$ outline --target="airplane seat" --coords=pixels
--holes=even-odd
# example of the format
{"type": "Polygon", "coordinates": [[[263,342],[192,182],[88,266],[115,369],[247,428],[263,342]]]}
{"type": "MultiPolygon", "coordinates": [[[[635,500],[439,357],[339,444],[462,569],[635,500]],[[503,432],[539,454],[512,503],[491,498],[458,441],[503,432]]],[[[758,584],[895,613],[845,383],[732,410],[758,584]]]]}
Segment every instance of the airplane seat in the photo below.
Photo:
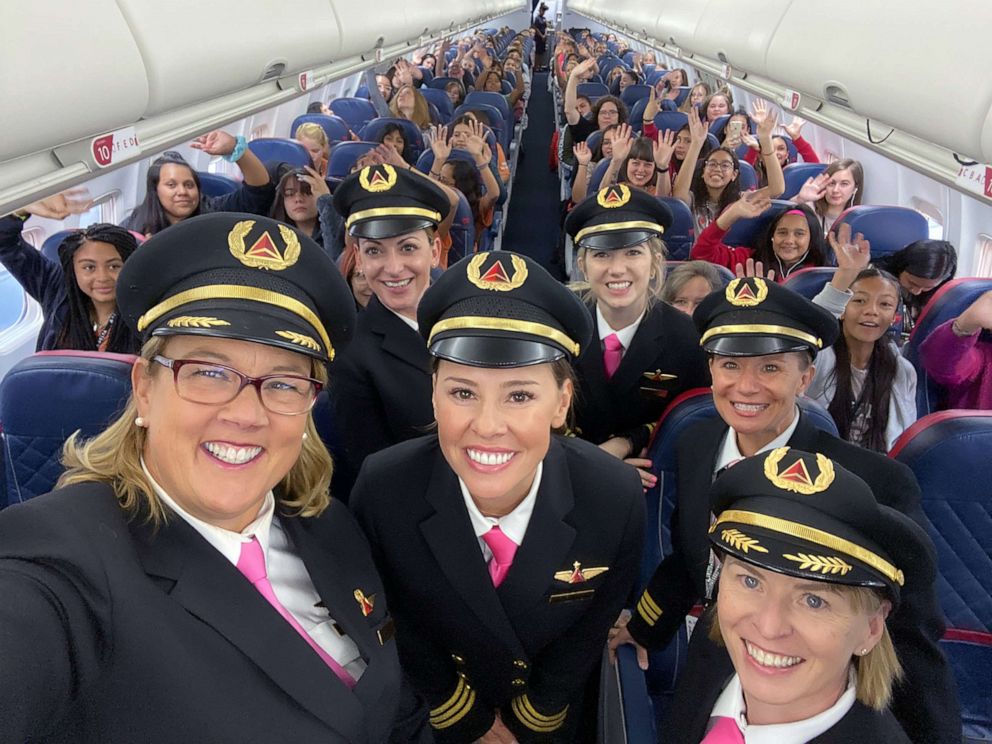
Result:
{"type": "Polygon", "coordinates": [[[753,190],[758,188],[758,179],[757,174],[753,166],[744,160],[739,160],[740,184],[742,190],[753,190]]]}
{"type": "Polygon", "coordinates": [[[368,100],[370,98],[370,94],[367,85],[361,84],[356,90],[354,94],[355,99],[356,98],[364,99],[368,100]]]}
{"type": "Polygon", "coordinates": [[[657,65],[649,63],[642,65],[642,69],[645,75],[648,76],[652,75],[658,71],[663,75],[666,70],[658,70],[657,65]]]}
{"type": "MultiPolygon", "coordinates": [[[[433,166],[435,157],[432,149],[427,149],[420,155],[415,166],[419,171],[426,174],[429,173],[433,166]]],[[[452,148],[451,152],[447,160],[461,160],[475,164],[474,156],[466,150],[458,148],[452,148]]]]}
{"type": "Polygon", "coordinates": [[[60,265],[58,250],[62,242],[71,234],[77,231],[76,229],[59,230],[45,239],[40,250],[41,254],[52,261],[57,265],[60,265]]]}
{"type": "Polygon", "coordinates": [[[912,468],[920,485],[927,530],[935,544],[938,560],[937,590],[947,627],[941,646],[955,674],[962,711],[963,736],[968,741],[992,741],[992,568],[992,492],[982,485],[992,481],[992,460],[988,457],[992,444],[992,411],[951,410],[928,415],[911,426],[895,443],[890,456],[912,468]]]}
{"type": "Polygon", "coordinates": [[[210,173],[205,171],[197,171],[197,175],[200,183],[200,190],[203,195],[207,197],[212,197],[225,195],[237,191],[240,186],[239,182],[232,178],[223,175],[210,173]]]}
{"type": "Polygon", "coordinates": [[[420,66],[419,68],[422,74],[424,85],[428,84],[432,80],[434,76],[433,70],[426,67],[420,66]]]}
{"type": "Polygon", "coordinates": [[[596,147],[600,145],[602,140],[603,133],[600,129],[591,134],[586,138],[585,142],[591,152],[595,151],[596,147]]]}
{"type": "Polygon", "coordinates": [[[426,83],[425,87],[428,87],[432,89],[443,90],[449,82],[460,82],[464,87],[464,82],[458,78],[447,76],[440,77],[435,77],[430,81],[426,83]]]}
{"type": "Polygon", "coordinates": [[[661,199],[669,208],[673,215],[673,222],[662,237],[668,249],[668,258],[678,260],[688,260],[690,251],[695,238],[695,222],[691,211],[685,203],[675,197],[662,197],[661,199]]]}
{"type": "MultiPolygon", "coordinates": [[[[735,277],[735,274],[725,267],[713,264],[713,266],[716,270],[720,280],[722,287],[726,287],[735,277]]],[[[687,260],[673,260],[665,262],[665,271],[667,277],[673,269],[681,265],[690,262],[687,260]]]]}
{"type": "Polygon", "coordinates": [[[730,118],[729,113],[718,117],[712,122],[709,124],[708,129],[709,133],[714,135],[722,143],[724,130],[730,118]]]}
{"type": "Polygon", "coordinates": [[[770,222],[784,209],[794,208],[795,205],[791,202],[775,199],[770,207],[757,217],[740,220],[733,224],[722,239],[725,245],[754,247],[770,222]]]}
{"type": "Polygon", "coordinates": [[[501,83],[501,91],[500,95],[509,95],[513,90],[513,86],[510,82],[505,79],[503,79],[501,83]]]}
{"type": "Polygon", "coordinates": [[[453,115],[455,119],[469,111],[483,112],[489,120],[489,126],[492,130],[496,139],[503,147],[504,153],[509,154],[513,128],[512,120],[505,119],[501,110],[491,105],[477,102],[470,104],[467,96],[465,102],[454,110],[453,115]]]}
{"type": "Polygon", "coordinates": [[[644,112],[648,102],[648,98],[642,98],[635,101],[632,106],[628,107],[629,111],[628,122],[631,127],[638,135],[642,134],[643,126],[644,112]]]}
{"type": "Polygon", "coordinates": [[[903,348],[902,353],[913,365],[917,373],[917,413],[922,417],[940,410],[943,403],[943,388],[931,379],[923,366],[919,350],[922,343],[938,326],[957,317],[983,293],[992,289],[992,279],[968,278],[952,279],[941,287],[928,302],[919,316],[908,341],[903,348]]]}
{"type": "Polygon", "coordinates": [[[376,148],[378,144],[374,142],[364,142],[346,141],[337,143],[331,149],[326,175],[327,180],[335,184],[338,183],[349,175],[360,157],[369,151],[376,148]]]}
{"type": "Polygon", "coordinates": [[[622,92],[620,98],[630,110],[636,102],[648,99],[652,90],[651,86],[643,84],[635,84],[627,86],[622,92]]]}
{"type": "Polygon", "coordinates": [[[602,181],[609,166],[611,159],[609,158],[602,158],[597,164],[592,173],[587,190],[587,194],[592,194],[599,190],[602,181]]]}
{"type": "Polygon", "coordinates": [[[676,107],[680,107],[685,101],[688,97],[691,90],[691,86],[679,86],[679,92],[677,96],[673,101],[676,107]]]}
{"type": "Polygon", "coordinates": [[[632,66],[634,63],[634,51],[626,51],[622,57],[623,60],[627,65],[632,66]]]}
{"type": "Polygon", "coordinates": [[[850,208],[840,215],[831,229],[836,231],[841,224],[849,224],[853,235],[860,232],[871,243],[871,256],[875,258],[895,252],[916,241],[930,238],[927,219],[919,212],[911,208],[895,206],[858,205],[850,208]]]}
{"type": "Polygon", "coordinates": [[[344,97],[331,100],[328,105],[334,115],[343,119],[356,134],[369,121],[377,116],[375,108],[371,102],[365,97],[359,97],[344,97]]]}
{"type": "Polygon", "coordinates": [[[350,139],[349,124],[339,116],[318,114],[303,114],[295,118],[291,126],[290,138],[294,137],[299,126],[305,123],[316,123],[324,130],[330,143],[347,140],[350,139]]]}
{"type": "Polygon", "coordinates": [[[783,170],[785,181],[785,190],[779,199],[791,199],[797,195],[806,181],[810,178],[814,178],[824,171],[827,166],[823,163],[790,163],[785,166],[783,170]]]}
{"type": "Polygon", "coordinates": [[[377,142],[383,130],[387,124],[397,124],[402,127],[405,141],[412,158],[417,158],[424,150],[424,141],[423,136],[418,126],[411,121],[402,118],[386,117],[374,118],[366,123],[358,133],[362,141],[371,142],[377,142]]]}
{"type": "Polygon", "coordinates": [[[450,228],[451,246],[447,255],[446,265],[451,265],[462,258],[475,252],[475,221],[469,204],[465,196],[459,192],[459,202],[450,228]]]}
{"type": "Polygon", "coordinates": [[[512,122],[512,112],[503,94],[483,91],[472,91],[467,94],[464,100],[462,108],[477,108],[491,114],[488,110],[480,108],[483,106],[488,106],[497,110],[504,125],[509,122],[512,122]]]}
{"type": "Polygon", "coordinates": [[[323,443],[336,464],[342,460],[344,455],[344,443],[340,432],[334,418],[334,412],[328,392],[325,388],[318,395],[312,409],[312,416],[315,427],[323,443]]]}
{"type": "Polygon", "coordinates": [[[425,86],[419,89],[425,99],[437,110],[438,116],[442,124],[446,125],[450,123],[453,117],[453,104],[445,91],[425,86]]]}
{"type": "Polygon", "coordinates": [[[0,496],[0,509],[52,490],[63,470],[60,461],[62,446],[73,432],[80,429],[82,437],[91,437],[99,433],[120,414],[131,392],[130,374],[136,356],[109,353],[78,351],[44,351],[33,354],[14,365],[0,384],[0,421],[3,427],[3,458],[5,462],[5,490],[0,496]]]}
{"type": "MultiPolygon", "coordinates": [[[[659,478],[657,484],[646,491],[646,520],[644,548],[639,588],[646,585],[660,562],[672,552],[671,521],[677,498],[677,443],[683,432],[698,422],[714,418],[718,415],[709,388],[697,388],[684,392],[671,403],[656,424],[646,455],[652,462],[651,472],[659,478]]],[[[665,650],[651,654],[646,679],[647,686],[659,727],[671,702],[678,676],[684,667],[688,644],[685,624],[665,650]]],[[[800,409],[818,429],[837,435],[836,425],[827,411],[815,401],[800,397],[797,401],[800,409]]]]}
{"type": "Polygon", "coordinates": [[[660,111],[654,118],[654,123],[659,133],[663,135],[668,130],[676,133],[689,123],[687,114],[676,111],[660,111]]]}
{"type": "Polygon", "coordinates": [[[656,86],[659,81],[663,78],[667,71],[665,70],[657,70],[651,65],[645,65],[641,67],[644,74],[645,84],[652,86],[656,86]]]}
{"type": "Polygon", "coordinates": [[[836,271],[836,267],[824,267],[803,268],[793,273],[783,282],[783,286],[811,300],[817,295],[832,278],[836,271]]]}
{"type": "Polygon", "coordinates": [[[786,142],[788,153],[788,164],[796,164],[799,157],[798,151],[791,137],[784,134],[776,134],[772,136],[781,138],[786,142]]]}
{"type": "Polygon", "coordinates": [[[286,138],[260,138],[248,141],[248,147],[262,162],[285,162],[295,167],[312,167],[312,162],[308,151],[302,144],[294,140],[286,138]]]}

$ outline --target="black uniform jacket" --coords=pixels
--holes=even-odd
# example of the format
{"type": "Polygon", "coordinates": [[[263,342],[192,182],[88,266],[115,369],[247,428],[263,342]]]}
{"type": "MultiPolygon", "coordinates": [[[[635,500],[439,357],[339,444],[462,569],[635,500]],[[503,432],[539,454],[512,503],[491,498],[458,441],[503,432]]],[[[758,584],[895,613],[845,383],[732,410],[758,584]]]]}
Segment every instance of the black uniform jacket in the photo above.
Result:
{"type": "Polygon", "coordinates": [[[390,599],[404,672],[430,705],[435,739],[439,742],[473,742],[491,727],[496,710],[520,742],[572,742],[586,683],[600,659],[607,634],[631,590],[639,569],[644,517],[642,489],[635,471],[587,442],[553,436],[529,525],[507,576],[497,590],[493,586],[456,477],[433,436],[400,444],[367,460],[353,492],[351,505],[367,534],[390,599]]]}
{"type": "Polygon", "coordinates": [[[337,429],[344,435],[347,463],[352,477],[336,475],[332,490],[336,497],[347,497],[341,490],[346,482],[353,479],[366,456],[397,443],[424,435],[434,418],[431,396],[431,361],[424,339],[373,296],[365,310],[358,315],[355,336],[333,365],[330,388],[334,403],[337,429]]]}
{"type": "Polygon", "coordinates": [[[190,742],[270,744],[384,742],[391,736],[401,678],[394,640],[381,645],[391,623],[366,540],[343,504],[334,504],[319,518],[280,517],[333,620],[355,641],[368,667],[351,692],[233,565],[176,514],[157,530],[141,517],[129,521],[108,485],[94,483],[68,487],[3,511],[0,520],[0,743],[23,744],[30,735],[53,744],[167,744],[190,742]],[[365,617],[354,595],[356,588],[375,598],[373,612],[365,617]]]}
{"type": "MultiPolygon", "coordinates": [[[[659,649],[669,642],[693,604],[704,597],[710,546],[708,535],[711,513],[708,497],[714,466],[728,425],[718,418],[699,423],[683,432],[677,445],[678,491],[672,526],[672,553],[660,563],[645,591],[662,612],[653,626],[637,611],[628,625],[633,636],[640,644],[659,649]]],[[[899,610],[887,621],[897,653],[906,672],[904,681],[896,686],[891,710],[913,742],[960,742],[962,723],[952,671],[937,644],[945,629],[934,586],[916,586],[907,581],[899,610]]],[[[878,502],[902,512],[923,525],[920,488],[911,470],[905,465],[847,442],[817,428],[802,414],[788,446],[825,454],[867,482],[878,502]]]]}
{"type": "MultiPolygon", "coordinates": [[[[599,444],[614,436],[623,436],[631,439],[633,456],[637,456],[647,444],[654,426],[671,401],[687,389],[711,385],[706,355],[699,345],[699,336],[690,317],[664,302],[658,302],[645,314],[612,379],[606,377],[603,359],[602,341],[598,335],[588,344],[576,364],[579,386],[576,407],[576,432],[581,438],[599,444]]],[[[596,327],[596,306],[589,306],[596,327]]]]}
{"type": "MultiPolygon", "coordinates": [[[[686,670],[680,678],[670,713],[670,720],[664,731],[665,744],[698,744],[704,738],[712,709],[734,671],[730,658],[725,648],[716,645],[707,635],[706,619],[698,624],[690,645],[686,670]]],[[[909,740],[892,714],[887,710],[878,713],[856,700],[852,707],[844,717],[828,730],[811,740],[809,744],[908,744],[909,740]]],[[[783,737],[782,744],[792,744],[792,740],[783,737]]]]}

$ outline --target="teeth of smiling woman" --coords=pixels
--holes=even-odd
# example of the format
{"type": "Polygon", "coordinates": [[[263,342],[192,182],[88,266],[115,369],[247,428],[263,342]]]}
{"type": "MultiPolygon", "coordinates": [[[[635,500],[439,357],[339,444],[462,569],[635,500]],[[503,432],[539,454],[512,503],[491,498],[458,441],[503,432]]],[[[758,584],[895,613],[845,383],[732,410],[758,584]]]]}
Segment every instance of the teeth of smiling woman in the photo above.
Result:
{"type": "Polygon", "coordinates": [[[778,668],[786,668],[795,666],[804,660],[799,657],[783,656],[764,651],[745,640],[746,651],[749,655],[762,666],[766,666],[778,668]]]}
{"type": "Polygon", "coordinates": [[[469,449],[467,451],[470,459],[480,464],[492,466],[506,464],[513,456],[514,452],[498,453],[490,453],[469,449]]]}
{"type": "Polygon", "coordinates": [[[231,464],[243,464],[252,460],[262,451],[262,447],[234,447],[220,444],[210,443],[206,443],[205,448],[214,456],[224,462],[231,464]]]}
{"type": "Polygon", "coordinates": [[[624,282],[613,282],[607,283],[607,287],[612,290],[620,290],[625,289],[632,285],[630,281],[626,281],[624,282]]]}
{"type": "Polygon", "coordinates": [[[734,408],[740,411],[747,412],[755,413],[763,410],[766,406],[762,404],[754,404],[734,403],[734,408]]]}
{"type": "Polygon", "coordinates": [[[394,288],[399,288],[407,286],[412,280],[412,278],[407,280],[397,281],[384,281],[384,283],[387,287],[394,288]]]}

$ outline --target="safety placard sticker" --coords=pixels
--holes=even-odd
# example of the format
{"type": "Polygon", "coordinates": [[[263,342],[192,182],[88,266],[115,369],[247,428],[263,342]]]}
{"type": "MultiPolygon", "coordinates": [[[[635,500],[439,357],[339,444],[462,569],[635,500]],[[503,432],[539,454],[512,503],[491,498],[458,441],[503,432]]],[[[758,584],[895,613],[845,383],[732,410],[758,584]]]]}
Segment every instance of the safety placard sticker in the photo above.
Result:
{"type": "Polygon", "coordinates": [[[113,165],[135,156],[140,153],[140,143],[134,127],[125,127],[117,131],[94,138],[91,143],[91,151],[96,165],[102,169],[113,165]]]}

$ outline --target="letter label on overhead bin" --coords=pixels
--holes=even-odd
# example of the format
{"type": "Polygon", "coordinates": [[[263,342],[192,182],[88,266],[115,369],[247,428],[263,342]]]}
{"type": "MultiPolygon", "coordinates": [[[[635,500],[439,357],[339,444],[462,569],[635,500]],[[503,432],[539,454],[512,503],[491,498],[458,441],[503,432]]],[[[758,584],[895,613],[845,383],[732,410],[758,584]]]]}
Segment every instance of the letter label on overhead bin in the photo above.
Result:
{"type": "Polygon", "coordinates": [[[955,180],[957,185],[972,192],[992,199],[992,165],[973,163],[969,165],[962,165],[959,169],[955,180]]]}
{"type": "Polygon", "coordinates": [[[314,75],[312,69],[299,74],[299,87],[301,91],[306,91],[313,87],[314,83],[314,75]]]}
{"type": "Polygon", "coordinates": [[[784,92],[782,101],[784,106],[789,109],[794,111],[799,108],[801,101],[801,94],[796,91],[787,89],[784,92]]]}
{"type": "Polygon", "coordinates": [[[91,151],[96,165],[101,168],[106,168],[136,155],[140,153],[140,144],[134,127],[127,127],[93,139],[91,143],[91,151]]]}

